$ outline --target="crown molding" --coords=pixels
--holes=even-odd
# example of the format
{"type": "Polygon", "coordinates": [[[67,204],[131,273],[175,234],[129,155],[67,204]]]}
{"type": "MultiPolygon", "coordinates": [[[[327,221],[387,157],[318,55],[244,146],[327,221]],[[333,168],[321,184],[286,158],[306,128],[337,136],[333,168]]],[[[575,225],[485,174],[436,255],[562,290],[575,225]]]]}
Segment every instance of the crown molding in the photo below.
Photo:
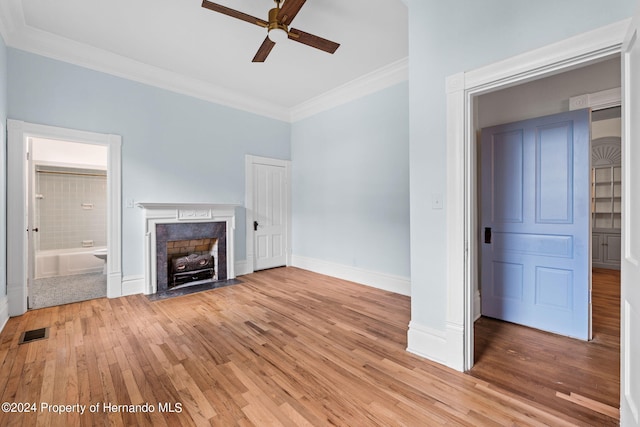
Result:
{"type": "Polygon", "coordinates": [[[7,46],[71,64],[200,99],[228,107],[287,122],[294,122],[346,103],[404,81],[408,80],[408,58],[404,58],[373,71],[316,97],[290,108],[256,97],[249,96],[218,85],[196,79],[168,70],[148,64],[54,34],[39,30],[26,25],[20,0],[1,0],[0,5],[0,32],[7,46]]]}
{"type": "Polygon", "coordinates": [[[154,66],[54,34],[36,29],[26,25],[20,1],[16,0],[1,0],[0,5],[0,32],[7,46],[111,75],[138,82],[236,109],[283,121],[289,121],[289,109],[266,100],[241,94],[224,87],[188,77],[184,75],[154,66]]]}
{"type": "Polygon", "coordinates": [[[288,109],[279,105],[254,97],[247,96],[223,87],[185,76],[181,74],[147,64],[104,50],[49,33],[28,27],[24,27],[21,31],[13,33],[8,43],[11,47],[97,71],[182,94],[241,110],[283,121],[289,121],[289,113],[288,109]]]}
{"type": "Polygon", "coordinates": [[[10,44],[11,39],[16,30],[16,26],[24,26],[24,18],[21,7],[14,1],[8,0],[0,2],[0,34],[7,45],[10,44]]]}
{"type": "Polygon", "coordinates": [[[391,86],[408,80],[408,56],[362,76],[300,104],[292,108],[291,113],[291,121],[295,122],[357,99],[391,86]]]}

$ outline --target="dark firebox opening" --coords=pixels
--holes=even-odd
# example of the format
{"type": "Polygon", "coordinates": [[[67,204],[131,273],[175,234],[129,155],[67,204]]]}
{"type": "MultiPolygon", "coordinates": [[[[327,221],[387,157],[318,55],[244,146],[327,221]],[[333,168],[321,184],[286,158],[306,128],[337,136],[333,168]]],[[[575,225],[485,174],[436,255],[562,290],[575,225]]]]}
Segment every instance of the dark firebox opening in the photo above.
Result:
{"type": "Polygon", "coordinates": [[[171,241],[167,242],[168,274],[168,281],[167,285],[169,289],[187,285],[194,282],[211,281],[216,280],[216,269],[215,255],[217,251],[217,239],[213,238],[206,238],[202,239],[171,241]]]}
{"type": "Polygon", "coordinates": [[[173,258],[170,265],[171,270],[170,275],[171,280],[169,284],[170,288],[187,284],[194,282],[206,280],[215,280],[214,257],[210,254],[199,254],[193,253],[188,255],[173,258]]]}
{"type": "Polygon", "coordinates": [[[227,269],[226,222],[185,222],[161,224],[156,224],[156,276],[157,292],[161,293],[166,291],[202,283],[222,281],[227,280],[227,269]],[[183,257],[192,258],[179,263],[174,269],[174,260],[183,257]],[[174,272],[178,274],[174,278],[174,272]],[[204,259],[199,257],[205,255],[204,259]]]}

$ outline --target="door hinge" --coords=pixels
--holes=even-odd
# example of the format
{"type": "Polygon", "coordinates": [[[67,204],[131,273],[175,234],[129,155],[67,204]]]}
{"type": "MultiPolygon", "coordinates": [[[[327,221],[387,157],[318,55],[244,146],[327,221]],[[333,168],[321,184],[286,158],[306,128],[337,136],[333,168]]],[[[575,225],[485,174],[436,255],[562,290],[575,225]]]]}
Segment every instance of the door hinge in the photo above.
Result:
{"type": "Polygon", "coordinates": [[[28,152],[26,152],[26,159],[27,161],[30,160],[30,153],[28,152]]]}

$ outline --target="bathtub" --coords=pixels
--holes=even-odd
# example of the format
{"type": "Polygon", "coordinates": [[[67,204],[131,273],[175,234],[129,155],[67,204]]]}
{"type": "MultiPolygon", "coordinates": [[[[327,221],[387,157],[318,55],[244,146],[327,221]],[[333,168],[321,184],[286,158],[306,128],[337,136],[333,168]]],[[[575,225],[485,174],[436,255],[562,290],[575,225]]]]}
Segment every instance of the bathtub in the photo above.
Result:
{"type": "Polygon", "coordinates": [[[41,278],[89,273],[102,272],[104,267],[104,261],[94,256],[92,253],[101,247],[89,247],[87,248],[77,248],[37,251],[35,255],[35,279],[41,278]]]}

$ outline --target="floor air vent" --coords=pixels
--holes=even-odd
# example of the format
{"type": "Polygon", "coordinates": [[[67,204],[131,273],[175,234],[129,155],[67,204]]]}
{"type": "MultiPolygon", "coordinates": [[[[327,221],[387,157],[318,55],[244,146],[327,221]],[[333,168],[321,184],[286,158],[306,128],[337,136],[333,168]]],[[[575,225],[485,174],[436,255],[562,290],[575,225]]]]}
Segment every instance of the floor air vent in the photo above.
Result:
{"type": "Polygon", "coordinates": [[[20,337],[19,344],[22,344],[48,338],[49,332],[49,328],[42,328],[23,332],[20,337]]]}

